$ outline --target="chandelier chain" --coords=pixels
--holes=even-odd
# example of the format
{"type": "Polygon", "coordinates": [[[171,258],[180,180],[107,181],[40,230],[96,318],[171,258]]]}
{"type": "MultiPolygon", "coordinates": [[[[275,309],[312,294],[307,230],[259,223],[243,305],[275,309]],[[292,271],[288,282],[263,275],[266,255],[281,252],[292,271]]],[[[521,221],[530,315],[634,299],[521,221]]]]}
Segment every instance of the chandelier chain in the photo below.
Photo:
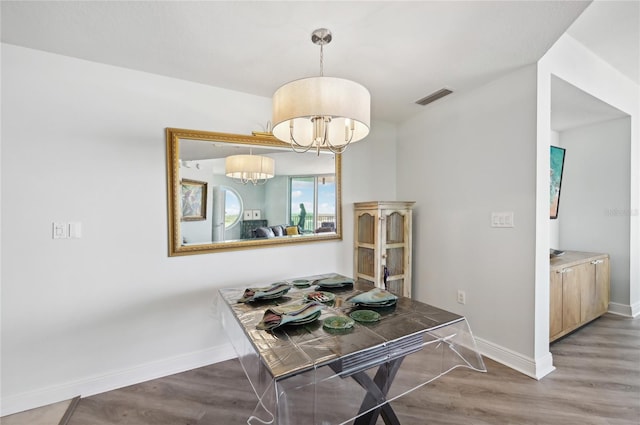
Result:
{"type": "Polygon", "coordinates": [[[323,44],[321,44],[320,47],[320,75],[322,78],[323,74],[323,44]]]}

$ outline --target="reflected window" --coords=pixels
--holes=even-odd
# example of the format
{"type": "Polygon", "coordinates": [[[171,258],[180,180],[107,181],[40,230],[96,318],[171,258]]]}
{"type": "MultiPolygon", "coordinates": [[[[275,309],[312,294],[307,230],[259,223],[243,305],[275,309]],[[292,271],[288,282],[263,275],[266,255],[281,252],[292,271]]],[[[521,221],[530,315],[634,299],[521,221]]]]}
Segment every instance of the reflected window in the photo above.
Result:
{"type": "Polygon", "coordinates": [[[336,196],[335,175],[320,175],[316,176],[303,176],[290,178],[290,203],[289,216],[291,225],[298,225],[304,233],[335,231],[336,221],[336,196]]]}
{"type": "Polygon", "coordinates": [[[243,208],[242,201],[239,194],[233,189],[229,187],[223,186],[223,190],[225,191],[225,229],[229,229],[235,225],[239,222],[243,212],[243,208]]]}

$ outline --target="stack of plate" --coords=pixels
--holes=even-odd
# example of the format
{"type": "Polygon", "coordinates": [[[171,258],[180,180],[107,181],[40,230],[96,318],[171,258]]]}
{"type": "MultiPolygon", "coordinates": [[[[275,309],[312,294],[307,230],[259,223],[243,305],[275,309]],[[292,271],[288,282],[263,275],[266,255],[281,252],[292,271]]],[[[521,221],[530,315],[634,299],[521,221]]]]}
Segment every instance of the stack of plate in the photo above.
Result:
{"type": "Polygon", "coordinates": [[[322,305],[316,302],[312,302],[307,304],[297,304],[272,307],[266,310],[261,321],[255,328],[262,330],[271,330],[283,325],[302,325],[310,323],[318,319],[321,315],[322,305]]]}
{"type": "Polygon", "coordinates": [[[313,322],[319,318],[321,314],[321,310],[316,312],[304,318],[300,319],[293,320],[286,323],[284,324],[289,325],[300,325],[307,324],[313,322]]]}
{"type": "Polygon", "coordinates": [[[340,288],[346,286],[350,286],[354,284],[354,280],[349,278],[343,277],[334,277],[332,278],[327,278],[316,280],[315,282],[319,287],[321,289],[340,288]]]}
{"type": "Polygon", "coordinates": [[[349,299],[350,302],[361,307],[380,308],[392,306],[396,304],[398,297],[395,295],[381,288],[375,288],[369,291],[359,294],[349,299]]]}
{"type": "Polygon", "coordinates": [[[290,285],[284,282],[276,282],[269,286],[265,287],[247,288],[244,292],[243,296],[237,302],[244,303],[253,301],[264,300],[268,300],[280,298],[284,295],[291,289],[290,285]]]}
{"type": "Polygon", "coordinates": [[[292,281],[293,285],[298,288],[303,288],[308,287],[311,285],[312,281],[307,279],[297,279],[292,281]]]}

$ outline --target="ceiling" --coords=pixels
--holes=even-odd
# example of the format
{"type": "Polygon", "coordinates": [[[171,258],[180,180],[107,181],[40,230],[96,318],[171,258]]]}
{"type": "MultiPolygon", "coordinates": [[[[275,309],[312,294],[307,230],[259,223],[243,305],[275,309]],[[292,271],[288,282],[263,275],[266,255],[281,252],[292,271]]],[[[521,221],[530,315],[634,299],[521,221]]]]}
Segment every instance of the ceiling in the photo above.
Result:
{"type": "MultiPolygon", "coordinates": [[[[163,1],[1,1],[2,42],[269,97],[282,84],[295,79],[319,75],[319,48],[311,43],[310,34],[315,28],[328,27],[333,33],[333,40],[324,50],[324,75],[353,79],[368,88],[372,97],[372,119],[397,123],[425,109],[414,102],[444,87],[460,92],[471,89],[520,67],[537,61],[589,5],[588,1],[397,1],[375,2],[366,1],[296,2],[201,1],[185,2],[163,1]]],[[[639,2],[624,2],[623,6],[609,7],[610,2],[599,1],[595,12],[587,14],[588,21],[570,30],[571,35],[603,55],[624,59],[612,62],[626,74],[635,75],[638,82],[638,59],[619,50],[638,49],[638,38],[631,40],[640,26],[633,16],[639,2]],[[615,52],[609,49],[613,43],[617,46],[615,52]]]]}
{"type": "MultiPolygon", "coordinates": [[[[567,30],[568,34],[630,79],[640,86],[640,1],[594,1],[567,30]]],[[[629,116],[623,112],[561,79],[553,76],[551,82],[551,128],[557,132],[629,116]]]]}
{"type": "Polygon", "coordinates": [[[597,123],[622,118],[629,115],[622,111],[583,91],[569,83],[557,77],[552,76],[551,81],[551,129],[559,132],[597,123]]]}
{"type": "Polygon", "coordinates": [[[606,1],[600,0],[592,3],[568,30],[568,34],[636,83],[640,85],[640,1],[636,0],[618,1],[606,1]]]}

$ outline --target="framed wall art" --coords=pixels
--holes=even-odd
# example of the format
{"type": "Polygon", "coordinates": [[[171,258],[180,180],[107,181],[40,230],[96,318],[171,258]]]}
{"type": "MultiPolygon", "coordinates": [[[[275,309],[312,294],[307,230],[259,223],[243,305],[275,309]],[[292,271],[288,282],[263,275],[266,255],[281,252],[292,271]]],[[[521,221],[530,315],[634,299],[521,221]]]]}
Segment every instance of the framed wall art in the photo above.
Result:
{"type": "Polygon", "coordinates": [[[550,219],[558,219],[561,186],[566,150],[563,148],[552,146],[550,148],[550,219]]]}
{"type": "Polygon", "coordinates": [[[207,191],[207,183],[195,180],[181,179],[181,221],[191,221],[206,220],[207,191]]]}

